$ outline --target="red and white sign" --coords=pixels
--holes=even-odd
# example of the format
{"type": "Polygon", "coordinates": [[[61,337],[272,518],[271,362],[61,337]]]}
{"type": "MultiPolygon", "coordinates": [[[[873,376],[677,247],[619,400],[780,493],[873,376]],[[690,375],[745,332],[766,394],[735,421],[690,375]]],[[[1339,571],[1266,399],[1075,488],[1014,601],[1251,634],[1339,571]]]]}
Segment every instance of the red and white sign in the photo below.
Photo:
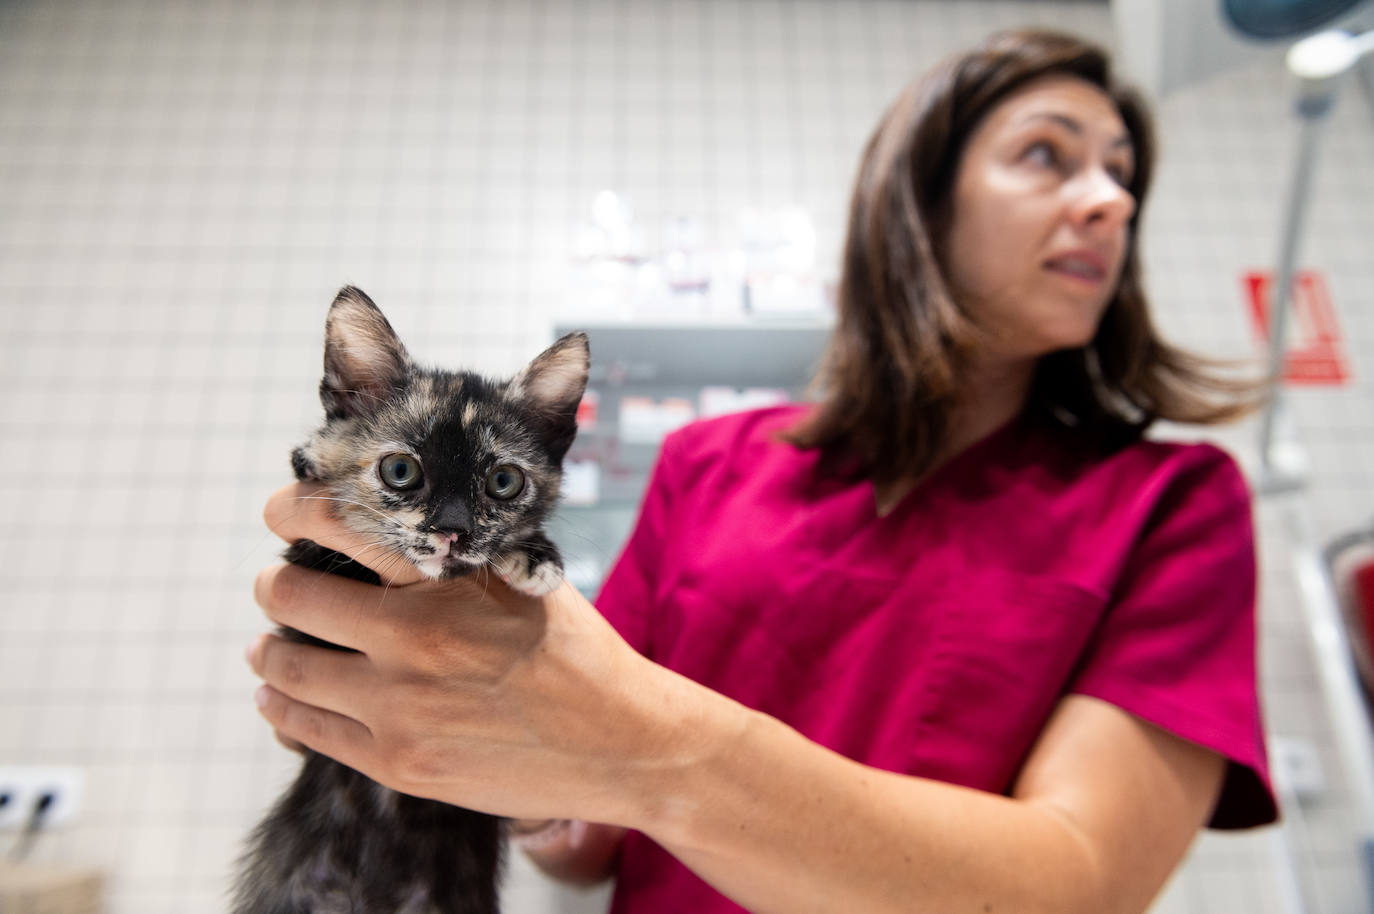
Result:
{"type": "MultiPolygon", "coordinates": [[[[1343,385],[1351,378],[1349,363],[1344,353],[1335,313],[1322,274],[1309,270],[1297,272],[1290,301],[1289,338],[1292,342],[1286,348],[1283,379],[1294,384],[1319,385],[1343,385]]],[[[1250,271],[1243,276],[1253,324],[1259,339],[1267,346],[1269,342],[1273,273],[1266,271],[1250,271]]]]}

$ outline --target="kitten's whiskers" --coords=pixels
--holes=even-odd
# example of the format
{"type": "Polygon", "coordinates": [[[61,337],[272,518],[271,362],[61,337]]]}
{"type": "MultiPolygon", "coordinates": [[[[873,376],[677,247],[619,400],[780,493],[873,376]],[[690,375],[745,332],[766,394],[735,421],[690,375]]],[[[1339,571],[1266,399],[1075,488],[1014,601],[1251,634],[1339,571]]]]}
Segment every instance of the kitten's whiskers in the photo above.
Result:
{"type": "Polygon", "coordinates": [[[389,523],[394,523],[393,519],[388,515],[383,512],[364,503],[357,501],[340,497],[316,495],[311,495],[307,496],[293,496],[298,500],[321,500],[330,501],[353,505],[371,511],[389,523]]]}
{"type": "Polygon", "coordinates": [[[488,591],[490,574],[494,569],[490,562],[489,560],[480,565],[478,569],[482,572],[483,584],[482,600],[485,600],[488,591]]]}

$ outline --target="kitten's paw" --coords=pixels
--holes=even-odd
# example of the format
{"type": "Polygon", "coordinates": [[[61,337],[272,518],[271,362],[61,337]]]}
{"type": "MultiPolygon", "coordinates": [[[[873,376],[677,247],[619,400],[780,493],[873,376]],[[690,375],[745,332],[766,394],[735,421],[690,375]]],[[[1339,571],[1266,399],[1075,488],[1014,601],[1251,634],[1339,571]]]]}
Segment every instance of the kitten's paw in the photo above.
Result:
{"type": "Polygon", "coordinates": [[[528,557],[522,553],[516,553],[502,558],[493,563],[498,576],[514,589],[531,596],[541,596],[553,591],[561,584],[563,577],[562,567],[554,561],[540,561],[531,568],[528,557]]]}

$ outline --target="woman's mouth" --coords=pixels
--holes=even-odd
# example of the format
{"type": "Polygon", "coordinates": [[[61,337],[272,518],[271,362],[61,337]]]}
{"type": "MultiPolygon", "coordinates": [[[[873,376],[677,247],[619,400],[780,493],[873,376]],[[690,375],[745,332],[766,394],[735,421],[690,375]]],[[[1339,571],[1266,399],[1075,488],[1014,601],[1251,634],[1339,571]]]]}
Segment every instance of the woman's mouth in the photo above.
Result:
{"type": "Polygon", "coordinates": [[[1055,273],[1080,282],[1096,285],[1101,283],[1107,279],[1107,270],[1105,262],[1095,254],[1076,252],[1052,258],[1045,262],[1045,268],[1055,273]]]}

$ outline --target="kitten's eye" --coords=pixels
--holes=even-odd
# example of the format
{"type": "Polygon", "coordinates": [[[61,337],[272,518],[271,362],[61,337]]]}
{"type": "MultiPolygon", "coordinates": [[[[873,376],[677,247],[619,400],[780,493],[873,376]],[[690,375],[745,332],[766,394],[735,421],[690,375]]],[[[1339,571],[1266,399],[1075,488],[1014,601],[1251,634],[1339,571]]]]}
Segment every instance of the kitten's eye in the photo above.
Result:
{"type": "Polygon", "coordinates": [[[490,497],[501,500],[508,500],[514,498],[523,490],[525,482],[524,473],[516,467],[507,465],[494,467],[487,476],[485,490],[490,497]]]}
{"type": "Polygon", "coordinates": [[[418,460],[410,455],[402,454],[391,454],[382,459],[379,470],[382,481],[388,486],[397,490],[406,490],[418,487],[423,482],[423,475],[418,460]]]}

